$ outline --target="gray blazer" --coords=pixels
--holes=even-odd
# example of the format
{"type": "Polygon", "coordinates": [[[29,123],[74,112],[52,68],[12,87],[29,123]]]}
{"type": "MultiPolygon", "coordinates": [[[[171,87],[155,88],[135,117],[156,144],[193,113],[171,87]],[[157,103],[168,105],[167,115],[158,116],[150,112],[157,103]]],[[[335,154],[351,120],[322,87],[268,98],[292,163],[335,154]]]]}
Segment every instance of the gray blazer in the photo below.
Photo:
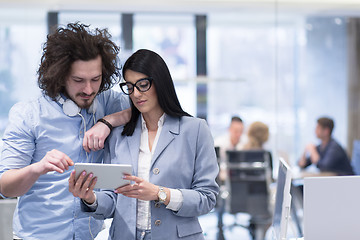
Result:
{"type": "MultiPolygon", "coordinates": [[[[155,204],[155,201],[151,201],[151,234],[153,240],[194,239],[204,239],[201,227],[198,220],[198,216],[210,212],[215,205],[219,188],[215,180],[219,170],[215,154],[212,135],[205,121],[192,117],[185,117],[177,118],[165,116],[164,125],[153,156],[150,172],[150,183],[180,190],[183,196],[183,206],[176,212],[165,208],[164,204],[155,204]]],[[[82,209],[98,219],[114,218],[110,228],[109,239],[120,239],[129,240],[136,239],[136,209],[137,203],[136,199],[126,197],[120,194],[116,194],[111,191],[97,191],[98,207],[94,213],[82,203],[82,209]]],[[[141,128],[141,119],[140,117],[133,136],[121,136],[122,127],[114,129],[109,140],[104,162],[133,164],[133,175],[137,175],[141,128]]]]}

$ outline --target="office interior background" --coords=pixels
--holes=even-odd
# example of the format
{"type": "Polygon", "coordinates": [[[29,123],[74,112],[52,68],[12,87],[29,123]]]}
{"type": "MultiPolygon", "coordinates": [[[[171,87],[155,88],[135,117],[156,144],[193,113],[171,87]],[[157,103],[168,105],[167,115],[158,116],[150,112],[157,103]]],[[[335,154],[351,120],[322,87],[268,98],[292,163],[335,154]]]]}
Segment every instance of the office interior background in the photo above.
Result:
{"type": "Polygon", "coordinates": [[[238,115],[244,120],[245,128],[253,121],[261,121],[269,125],[270,138],[264,147],[272,152],[275,170],[278,156],[282,156],[295,166],[307,142],[318,143],[314,132],[318,116],[329,116],[335,120],[334,138],[338,140],[351,156],[353,151],[353,141],[360,138],[360,50],[360,2],[356,0],[261,0],[134,0],[130,1],[118,0],[93,1],[75,0],[52,1],[30,0],[0,0],[0,138],[7,124],[9,108],[17,102],[30,99],[40,94],[37,82],[37,74],[42,48],[51,25],[79,21],[92,27],[108,28],[114,39],[121,49],[120,59],[123,63],[129,55],[141,47],[157,51],[166,61],[170,69],[180,101],[185,111],[207,120],[214,137],[220,136],[227,131],[231,116],[238,115]]]}
{"type": "Polygon", "coordinates": [[[353,140],[360,138],[359,117],[359,96],[358,52],[360,4],[357,0],[277,1],[272,0],[254,1],[235,0],[149,1],[35,1],[6,1],[0,0],[0,137],[6,127],[9,108],[16,102],[29,99],[39,94],[36,72],[40,61],[42,46],[51,25],[79,21],[95,27],[107,27],[120,48],[122,63],[133,52],[140,48],[149,48],[161,54],[168,64],[182,105],[190,114],[207,119],[214,138],[226,132],[232,115],[239,115],[245,121],[245,127],[254,121],[262,121],[270,126],[270,139],[265,147],[272,151],[275,159],[280,155],[295,165],[307,142],[316,142],[314,131],[317,117],[330,115],[335,121],[334,137],[352,154],[353,140]]]}

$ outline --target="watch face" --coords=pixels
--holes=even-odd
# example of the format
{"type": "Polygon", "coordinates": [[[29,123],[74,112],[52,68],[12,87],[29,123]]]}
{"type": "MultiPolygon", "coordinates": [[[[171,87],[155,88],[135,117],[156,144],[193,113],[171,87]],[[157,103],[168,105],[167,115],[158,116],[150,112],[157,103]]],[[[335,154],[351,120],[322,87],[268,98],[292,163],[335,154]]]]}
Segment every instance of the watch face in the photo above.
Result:
{"type": "Polygon", "coordinates": [[[166,197],[166,193],[162,191],[159,193],[159,198],[161,201],[165,201],[166,197]]]}

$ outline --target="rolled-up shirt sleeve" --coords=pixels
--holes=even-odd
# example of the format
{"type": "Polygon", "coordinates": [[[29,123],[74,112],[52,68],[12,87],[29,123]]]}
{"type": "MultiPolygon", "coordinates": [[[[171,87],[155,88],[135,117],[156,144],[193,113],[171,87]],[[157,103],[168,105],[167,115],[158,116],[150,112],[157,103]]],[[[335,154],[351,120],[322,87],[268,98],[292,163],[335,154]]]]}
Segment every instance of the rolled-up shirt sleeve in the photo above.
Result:
{"type": "Polygon", "coordinates": [[[23,103],[18,103],[12,107],[9,113],[9,123],[5,131],[2,139],[3,141],[3,145],[1,154],[0,167],[0,179],[2,174],[6,171],[10,169],[22,168],[30,164],[32,160],[35,148],[35,143],[33,129],[33,121],[34,123],[33,115],[29,110],[29,106],[23,103]]]}
{"type": "Polygon", "coordinates": [[[170,189],[170,200],[166,208],[172,210],[176,212],[177,211],[180,209],[183,203],[183,196],[180,190],[176,189],[170,189]]]}
{"type": "Polygon", "coordinates": [[[90,211],[94,211],[92,212],[96,211],[96,209],[98,205],[98,203],[96,193],[95,194],[95,199],[94,203],[90,204],[89,204],[85,201],[82,199],[81,198],[82,203],[86,205],[90,211]]]}

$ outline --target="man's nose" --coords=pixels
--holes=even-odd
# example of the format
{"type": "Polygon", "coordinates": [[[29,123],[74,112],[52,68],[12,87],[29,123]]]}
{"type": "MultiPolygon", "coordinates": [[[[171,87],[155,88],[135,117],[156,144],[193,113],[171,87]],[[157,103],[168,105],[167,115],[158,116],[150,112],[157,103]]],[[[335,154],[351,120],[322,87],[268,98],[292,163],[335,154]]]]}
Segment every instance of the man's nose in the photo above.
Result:
{"type": "Polygon", "coordinates": [[[91,84],[91,82],[87,82],[86,81],[85,86],[83,90],[84,93],[88,95],[92,94],[93,92],[93,88],[91,84]]]}

